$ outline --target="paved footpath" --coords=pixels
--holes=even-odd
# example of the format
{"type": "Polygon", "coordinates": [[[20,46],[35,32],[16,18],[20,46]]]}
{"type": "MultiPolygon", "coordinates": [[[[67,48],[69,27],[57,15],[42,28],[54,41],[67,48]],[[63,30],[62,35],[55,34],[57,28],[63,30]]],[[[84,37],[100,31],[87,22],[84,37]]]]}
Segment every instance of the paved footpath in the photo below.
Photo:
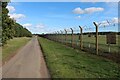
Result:
{"type": "Polygon", "coordinates": [[[33,37],[23,48],[19,50],[17,54],[5,64],[3,65],[2,70],[2,77],[5,78],[50,78],[46,65],[45,61],[44,60],[43,55],[38,42],[37,37],[33,37]]]}

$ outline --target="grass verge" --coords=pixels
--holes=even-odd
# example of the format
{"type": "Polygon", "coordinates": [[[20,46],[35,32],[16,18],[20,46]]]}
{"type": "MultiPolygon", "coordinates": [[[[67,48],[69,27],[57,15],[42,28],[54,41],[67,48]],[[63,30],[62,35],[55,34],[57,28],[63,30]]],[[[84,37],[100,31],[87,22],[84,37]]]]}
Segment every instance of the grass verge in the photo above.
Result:
{"type": "Polygon", "coordinates": [[[120,77],[119,74],[119,70],[118,72],[119,66],[120,65],[114,62],[99,56],[94,55],[90,54],[88,54],[85,52],[76,50],[56,42],[54,42],[44,38],[39,38],[39,41],[42,47],[44,54],[46,62],[50,72],[52,78],[116,78],[120,77]]]}
{"type": "Polygon", "coordinates": [[[7,44],[2,47],[2,59],[3,65],[5,61],[6,61],[16,53],[16,51],[26,44],[30,39],[31,38],[23,37],[21,38],[15,38],[8,41],[7,44]]]}

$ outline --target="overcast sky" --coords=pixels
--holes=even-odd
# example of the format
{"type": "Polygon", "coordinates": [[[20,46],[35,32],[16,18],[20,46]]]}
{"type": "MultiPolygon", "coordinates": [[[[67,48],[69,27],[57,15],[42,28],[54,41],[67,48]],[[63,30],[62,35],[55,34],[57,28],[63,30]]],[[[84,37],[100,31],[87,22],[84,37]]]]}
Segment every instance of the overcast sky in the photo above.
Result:
{"type": "MultiPolygon", "coordinates": [[[[118,20],[118,3],[116,2],[73,2],[75,3],[71,2],[12,2],[6,7],[8,8],[10,12],[9,13],[10,17],[16,19],[18,23],[19,23],[28,29],[33,33],[44,33],[53,32],[59,30],[63,30],[72,27],[78,29],[79,29],[79,25],[88,27],[89,28],[94,27],[93,24],[94,20],[96,22],[101,22],[105,24],[103,25],[108,25],[107,20],[109,21],[113,21],[113,23],[117,24],[118,20]]],[[[106,28],[106,30],[111,30],[116,31],[117,29],[118,28],[114,26],[111,28],[106,28]]],[[[102,32],[102,29],[101,30],[102,32]]]]}

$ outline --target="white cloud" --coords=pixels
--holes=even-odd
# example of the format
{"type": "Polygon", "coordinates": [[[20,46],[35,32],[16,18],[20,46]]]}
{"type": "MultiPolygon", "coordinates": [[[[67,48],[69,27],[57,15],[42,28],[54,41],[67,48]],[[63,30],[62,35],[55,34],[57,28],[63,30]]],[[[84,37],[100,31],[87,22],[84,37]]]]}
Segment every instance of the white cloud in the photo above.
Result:
{"type": "Polygon", "coordinates": [[[99,26],[107,26],[111,24],[107,22],[109,21],[101,21],[101,25],[99,26]]]}
{"type": "Polygon", "coordinates": [[[34,27],[39,28],[40,28],[40,29],[45,27],[45,25],[43,24],[39,24],[34,27]]]}
{"type": "Polygon", "coordinates": [[[97,7],[93,7],[82,9],[79,7],[77,9],[76,7],[73,11],[73,13],[78,14],[87,14],[97,12],[105,10],[103,9],[105,8],[97,7]]]}
{"type": "Polygon", "coordinates": [[[15,20],[23,18],[25,18],[25,15],[23,14],[18,14],[14,13],[12,14],[7,14],[11,17],[10,18],[16,19],[15,20]]]}
{"type": "Polygon", "coordinates": [[[96,8],[97,7],[90,7],[92,8],[87,8],[83,11],[86,13],[92,13],[97,12],[105,10],[104,9],[100,7],[96,8]]]}
{"type": "Polygon", "coordinates": [[[120,23],[120,19],[119,19],[116,17],[115,17],[112,19],[113,23],[120,23]]]}
{"type": "Polygon", "coordinates": [[[73,11],[73,13],[78,14],[84,14],[84,10],[82,10],[79,6],[77,9],[76,7],[73,11]]]}
{"type": "Polygon", "coordinates": [[[30,29],[31,29],[32,24],[28,23],[22,25],[24,26],[22,27],[26,28],[31,31],[30,29]]]}
{"type": "Polygon", "coordinates": [[[37,24],[37,25],[33,27],[29,27],[29,29],[33,34],[36,33],[34,34],[39,33],[46,33],[47,31],[45,30],[48,30],[44,28],[46,27],[44,24],[40,23],[41,24],[37,24]]]}
{"type": "Polygon", "coordinates": [[[25,23],[27,24],[23,24],[23,27],[31,27],[33,25],[29,23],[25,23]]]}
{"type": "Polygon", "coordinates": [[[109,20],[105,20],[98,23],[98,22],[96,23],[100,26],[107,26],[116,24],[120,23],[120,22],[117,17],[112,18],[114,19],[109,20]]]}
{"type": "Polygon", "coordinates": [[[14,12],[15,10],[16,9],[12,6],[8,6],[6,7],[10,12],[14,12]]]}
{"type": "Polygon", "coordinates": [[[75,19],[80,19],[81,17],[82,16],[79,16],[75,17],[75,19]]]}
{"type": "MultiPolygon", "coordinates": [[[[11,18],[15,20],[22,19],[20,18],[24,18],[27,17],[23,14],[11,13],[8,14],[10,17],[11,18]]],[[[7,6],[7,8],[9,11],[10,12],[14,12],[15,10],[16,9],[12,6],[7,6]]]]}

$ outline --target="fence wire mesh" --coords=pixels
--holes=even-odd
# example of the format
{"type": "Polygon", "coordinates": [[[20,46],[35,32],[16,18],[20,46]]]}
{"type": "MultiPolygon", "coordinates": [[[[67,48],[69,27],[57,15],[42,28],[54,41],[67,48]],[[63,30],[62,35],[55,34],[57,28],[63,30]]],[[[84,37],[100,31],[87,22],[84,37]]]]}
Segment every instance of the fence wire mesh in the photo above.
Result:
{"type": "Polygon", "coordinates": [[[91,27],[85,26],[80,26],[73,28],[66,29],[54,32],[53,34],[46,34],[45,37],[51,40],[59,42],[71,47],[76,48],[82,50],[89,51],[87,52],[94,53],[100,55],[105,55],[103,56],[110,55],[115,56],[119,53],[118,51],[118,47],[120,47],[120,45],[118,45],[118,37],[120,34],[120,32],[118,30],[118,25],[116,23],[110,22],[107,20],[108,21],[101,23],[97,23],[96,21],[96,23],[91,25],[91,27]],[[108,39],[110,41],[115,41],[115,43],[108,43],[108,39]],[[110,36],[111,34],[111,38],[107,39],[109,34],[110,36]],[[112,38],[114,37],[114,39],[112,38]],[[113,35],[114,33],[114,36],[113,35]]]}

